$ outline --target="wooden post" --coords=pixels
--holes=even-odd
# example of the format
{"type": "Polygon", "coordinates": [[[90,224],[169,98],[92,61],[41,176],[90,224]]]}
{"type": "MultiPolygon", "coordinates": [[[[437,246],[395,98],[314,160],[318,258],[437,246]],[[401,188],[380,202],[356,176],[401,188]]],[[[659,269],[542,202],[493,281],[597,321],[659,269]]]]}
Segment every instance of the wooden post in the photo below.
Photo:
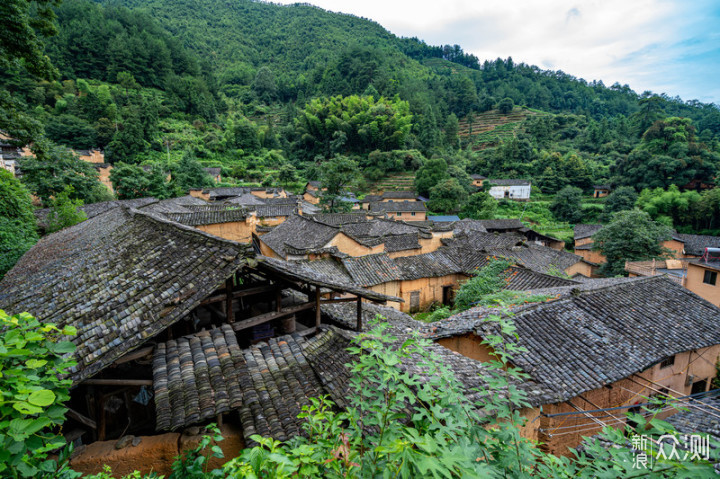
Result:
{"type": "Polygon", "coordinates": [[[233,301],[233,280],[234,279],[230,278],[226,280],[226,319],[229,324],[231,324],[234,322],[233,301]]]}
{"type": "Polygon", "coordinates": [[[320,288],[318,285],[315,290],[315,302],[316,316],[315,327],[319,327],[321,323],[321,313],[320,292],[320,288]]]}
{"type": "Polygon", "coordinates": [[[357,296],[357,319],[356,330],[361,333],[363,327],[362,320],[362,300],[361,296],[357,296]]]}
{"type": "Polygon", "coordinates": [[[279,286],[276,290],[276,312],[280,312],[282,308],[282,291],[279,286]]]}

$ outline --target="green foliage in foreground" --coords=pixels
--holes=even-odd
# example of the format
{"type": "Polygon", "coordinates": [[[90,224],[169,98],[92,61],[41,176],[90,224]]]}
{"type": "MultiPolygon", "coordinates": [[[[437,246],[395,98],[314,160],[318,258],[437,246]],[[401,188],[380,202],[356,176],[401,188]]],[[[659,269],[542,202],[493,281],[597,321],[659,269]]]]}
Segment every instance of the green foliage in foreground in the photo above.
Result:
{"type": "Polygon", "coordinates": [[[87,219],[87,215],[83,211],[79,209],[83,204],[82,200],[71,200],[70,196],[73,192],[73,188],[69,185],[62,193],[58,194],[54,200],[48,216],[46,233],[54,232],[81,222],[87,219]]]}
{"type": "MultiPolygon", "coordinates": [[[[488,336],[483,342],[492,352],[493,360],[484,363],[477,398],[472,401],[449,367],[435,353],[431,341],[416,334],[401,343],[387,331],[391,325],[377,316],[370,332],[356,336],[348,349],[355,359],[351,365],[351,391],[346,409],[341,413],[327,397],[314,398],[303,410],[305,436],[297,436],[284,443],[255,435],[258,446],[247,449],[218,469],[208,469],[209,459],[224,456],[217,443],[223,439],[213,425],[197,447],[176,458],[169,479],[324,477],[328,478],[423,477],[572,478],[669,477],[714,478],[714,465],[705,460],[675,459],[666,450],[663,459],[654,450],[645,451],[655,461],[654,469],[639,471],[633,468],[635,455],[628,445],[628,436],[639,432],[656,437],[663,434],[678,435],[669,424],[633,414],[637,429],[627,426],[624,431],[606,428],[600,436],[604,440],[587,443],[584,452],[575,451],[572,458],[552,456],[541,451],[536,444],[520,435],[520,428],[525,422],[519,411],[528,405],[526,393],[514,385],[527,379],[527,375],[511,364],[513,357],[526,351],[516,343],[517,335],[511,317],[490,317],[484,321],[495,323],[499,334],[488,336]],[[414,362],[422,374],[422,378],[397,366],[414,362]]],[[[70,380],[60,378],[74,364],[62,358],[75,350],[73,343],[61,340],[62,336],[77,334],[72,328],[59,329],[51,325],[43,325],[27,313],[11,317],[0,310],[0,393],[0,477],[29,477],[75,479],[81,475],[67,467],[67,450],[60,454],[59,465],[47,455],[65,442],[52,432],[63,422],[70,380]]],[[[135,471],[125,479],[157,479],[155,472],[145,476],[135,471]]],[[[112,472],[108,469],[87,479],[112,479],[112,472]]],[[[718,460],[715,448],[712,460],[718,460]]]]}
{"type": "Polygon", "coordinates": [[[70,379],[61,379],[76,362],[66,359],[66,354],[74,352],[76,346],[62,337],[78,334],[75,329],[68,326],[60,329],[51,324],[42,324],[26,312],[12,317],[0,309],[0,330],[4,331],[0,338],[0,477],[25,478],[51,478],[77,476],[70,473],[63,461],[67,459],[67,454],[60,454],[60,463],[48,457],[52,451],[65,445],[65,439],[53,431],[64,422],[66,410],[64,403],[69,400],[70,379]]]}
{"type": "Polygon", "coordinates": [[[11,269],[24,253],[28,250],[37,242],[38,238],[30,195],[26,188],[7,170],[0,169],[0,279],[11,269]]]}

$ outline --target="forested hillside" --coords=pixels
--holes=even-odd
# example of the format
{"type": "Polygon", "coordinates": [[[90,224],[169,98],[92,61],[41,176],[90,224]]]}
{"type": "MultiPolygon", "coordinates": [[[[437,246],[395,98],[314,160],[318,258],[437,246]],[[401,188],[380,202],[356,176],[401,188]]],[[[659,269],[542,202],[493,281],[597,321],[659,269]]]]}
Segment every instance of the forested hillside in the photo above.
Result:
{"type": "MultiPolygon", "coordinates": [[[[373,21],[330,12],[308,5],[283,6],[246,0],[66,0],[56,8],[58,33],[45,39],[46,52],[58,72],[38,78],[16,64],[1,73],[0,84],[10,93],[23,122],[5,122],[8,133],[23,140],[45,136],[54,143],[77,149],[101,148],[116,169],[113,182],[124,182],[120,197],[177,195],[191,184],[203,185],[208,180],[200,174],[182,184],[162,184],[163,173],[201,165],[221,167],[225,183],[298,184],[305,179],[320,179],[324,171],[343,165],[361,174],[350,183],[359,191],[388,174],[413,174],[432,158],[442,159],[448,166],[446,175],[469,192],[468,173],[529,179],[545,193],[553,193],[569,184],[587,190],[594,184],[629,185],[638,188],[714,184],[720,163],[720,110],[715,106],[645,92],[639,95],[627,86],[587,82],[562,72],[546,71],[508,59],[478,59],[456,46],[430,46],[416,39],[398,38],[373,21]],[[130,168],[123,165],[155,165],[153,169],[130,168]]],[[[88,202],[98,198],[76,188],[70,195],[88,202]]],[[[58,155],[46,143],[40,163],[58,155]]],[[[37,186],[39,172],[25,183],[37,186]]]]}

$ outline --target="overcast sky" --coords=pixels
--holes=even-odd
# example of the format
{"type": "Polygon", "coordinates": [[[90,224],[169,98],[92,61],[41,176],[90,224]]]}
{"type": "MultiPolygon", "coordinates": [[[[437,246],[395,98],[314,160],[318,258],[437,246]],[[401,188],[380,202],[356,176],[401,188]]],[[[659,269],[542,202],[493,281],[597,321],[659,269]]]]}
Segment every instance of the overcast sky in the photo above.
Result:
{"type": "MultiPolygon", "coordinates": [[[[639,93],[646,90],[680,97],[684,100],[696,99],[720,104],[720,0],[581,0],[575,1],[553,0],[309,0],[313,4],[332,11],[349,13],[374,20],[398,36],[416,36],[431,45],[458,44],[467,52],[475,54],[480,60],[511,57],[516,63],[523,62],[546,69],[559,70],[587,80],[602,80],[608,87],[616,82],[626,84],[639,93]]],[[[274,0],[280,3],[296,3],[286,0],[274,0]]]]}

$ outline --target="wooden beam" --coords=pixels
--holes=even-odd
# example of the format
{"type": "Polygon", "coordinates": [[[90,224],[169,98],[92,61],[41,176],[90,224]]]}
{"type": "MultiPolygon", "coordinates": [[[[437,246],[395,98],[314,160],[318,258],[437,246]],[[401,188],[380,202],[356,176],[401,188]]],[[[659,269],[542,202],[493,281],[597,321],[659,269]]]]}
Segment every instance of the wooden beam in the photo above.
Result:
{"type": "Polygon", "coordinates": [[[316,285],[315,292],[315,310],[316,314],[315,319],[315,326],[316,328],[320,326],[321,322],[321,310],[320,291],[320,287],[316,285]]]}
{"type": "Polygon", "coordinates": [[[97,422],[85,416],[70,408],[68,408],[67,412],[67,416],[79,422],[84,425],[96,430],[98,429],[97,422]]]}
{"type": "MultiPolygon", "coordinates": [[[[256,287],[243,289],[239,290],[235,290],[232,294],[233,298],[239,298],[274,291],[277,287],[274,285],[265,285],[256,287]]],[[[226,293],[213,296],[207,298],[200,303],[200,305],[205,305],[225,301],[227,296],[226,293]]]]}
{"type": "Polygon", "coordinates": [[[153,386],[153,380],[149,379],[87,379],[81,383],[87,385],[110,386],[153,386]]]}
{"type": "Polygon", "coordinates": [[[357,296],[357,311],[356,309],[357,316],[356,331],[360,332],[361,331],[363,326],[362,319],[362,298],[359,296],[357,296]]]}
{"type": "Polygon", "coordinates": [[[226,279],[226,298],[225,305],[226,319],[229,324],[231,324],[234,322],[233,301],[233,278],[226,279]]]}
{"type": "Polygon", "coordinates": [[[114,366],[139,359],[140,359],[152,353],[155,347],[153,346],[149,346],[129,353],[123,356],[117,360],[113,363],[114,366]]]}
{"type": "Polygon", "coordinates": [[[309,302],[300,305],[284,308],[279,312],[271,312],[263,314],[247,319],[232,324],[233,329],[237,331],[259,325],[272,320],[292,315],[300,311],[311,309],[315,306],[313,302],[309,302]]]}
{"type": "Polygon", "coordinates": [[[352,297],[354,298],[339,298],[323,300],[322,299],[321,304],[331,304],[338,303],[355,302],[356,298],[352,297]]]}

